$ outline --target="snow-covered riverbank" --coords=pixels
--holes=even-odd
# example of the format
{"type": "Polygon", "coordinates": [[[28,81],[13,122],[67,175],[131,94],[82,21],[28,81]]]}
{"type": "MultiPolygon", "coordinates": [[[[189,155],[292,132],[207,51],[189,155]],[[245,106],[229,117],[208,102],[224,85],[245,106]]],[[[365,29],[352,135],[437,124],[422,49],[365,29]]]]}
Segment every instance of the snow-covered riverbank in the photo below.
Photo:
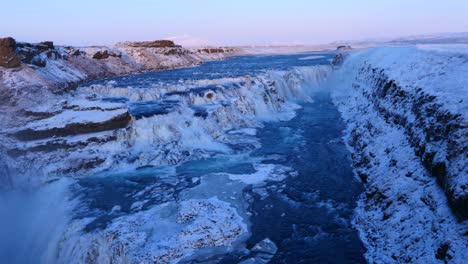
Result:
{"type": "Polygon", "coordinates": [[[419,262],[435,263],[445,261],[452,263],[464,263],[468,257],[466,252],[468,223],[466,219],[468,187],[467,158],[468,130],[466,125],[468,120],[467,93],[468,54],[462,51],[427,51],[429,47],[425,46],[425,51],[412,47],[392,47],[375,49],[352,54],[346,59],[344,65],[333,74],[334,100],[348,125],[346,132],[346,140],[352,152],[356,173],[366,184],[366,191],[358,206],[354,223],[369,251],[366,255],[369,261],[375,263],[419,262]],[[454,213],[460,214],[458,219],[454,213]]]}

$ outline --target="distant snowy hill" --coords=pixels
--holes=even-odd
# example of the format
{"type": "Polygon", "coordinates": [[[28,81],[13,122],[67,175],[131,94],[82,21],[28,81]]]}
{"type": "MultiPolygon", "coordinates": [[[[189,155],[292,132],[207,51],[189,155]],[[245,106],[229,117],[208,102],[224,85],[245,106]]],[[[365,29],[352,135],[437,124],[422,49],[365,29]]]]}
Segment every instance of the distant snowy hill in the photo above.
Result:
{"type": "Polygon", "coordinates": [[[425,35],[420,35],[404,37],[396,39],[389,41],[389,43],[406,44],[468,44],[468,32],[458,32],[456,33],[441,33],[425,35]]]}
{"type": "Polygon", "coordinates": [[[394,44],[452,44],[468,44],[468,32],[452,32],[450,33],[443,33],[427,34],[407,36],[396,38],[378,38],[358,40],[343,40],[330,43],[336,45],[341,45],[345,44],[350,45],[371,45],[394,44]]]}

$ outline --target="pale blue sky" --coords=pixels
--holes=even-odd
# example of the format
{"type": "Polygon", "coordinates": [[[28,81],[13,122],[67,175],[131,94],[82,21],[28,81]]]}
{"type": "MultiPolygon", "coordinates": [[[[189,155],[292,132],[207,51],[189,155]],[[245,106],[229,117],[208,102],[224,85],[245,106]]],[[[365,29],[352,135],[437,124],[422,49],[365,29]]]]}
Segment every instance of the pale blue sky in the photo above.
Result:
{"type": "Polygon", "coordinates": [[[0,21],[0,36],[12,36],[19,40],[30,41],[53,40],[58,43],[76,45],[101,44],[110,44],[124,40],[147,40],[186,35],[196,38],[205,39],[217,44],[237,45],[242,44],[304,44],[325,43],[336,40],[376,38],[428,33],[468,31],[468,0],[284,0],[160,0],[83,0],[77,1],[55,0],[12,0],[3,2],[0,21]]]}

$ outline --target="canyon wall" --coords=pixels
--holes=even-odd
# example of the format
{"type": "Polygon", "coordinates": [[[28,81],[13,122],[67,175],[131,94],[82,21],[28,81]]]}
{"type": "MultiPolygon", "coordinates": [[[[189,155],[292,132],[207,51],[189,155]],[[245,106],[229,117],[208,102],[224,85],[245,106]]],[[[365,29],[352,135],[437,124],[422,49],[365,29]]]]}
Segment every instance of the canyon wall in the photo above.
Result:
{"type": "Polygon", "coordinates": [[[407,47],[385,47],[352,53],[336,61],[344,63],[334,73],[333,87],[333,98],[348,126],[345,132],[345,138],[351,152],[356,175],[366,184],[366,191],[358,204],[354,223],[368,249],[366,256],[370,262],[393,263],[425,261],[431,263],[439,262],[462,263],[466,256],[466,236],[468,229],[467,221],[468,173],[466,163],[468,159],[467,90],[468,54],[455,49],[449,52],[442,51],[433,46],[407,47]]]}

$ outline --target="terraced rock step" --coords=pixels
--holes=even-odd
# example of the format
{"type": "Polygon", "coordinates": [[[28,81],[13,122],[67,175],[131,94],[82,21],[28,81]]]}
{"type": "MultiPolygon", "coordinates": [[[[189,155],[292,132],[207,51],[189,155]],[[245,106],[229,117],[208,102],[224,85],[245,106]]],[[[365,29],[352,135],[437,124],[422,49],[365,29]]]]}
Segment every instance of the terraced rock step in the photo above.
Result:
{"type": "Polygon", "coordinates": [[[56,113],[47,118],[34,121],[10,134],[19,140],[26,141],[58,137],[63,137],[118,129],[126,127],[129,123],[131,119],[129,111],[125,105],[112,103],[107,103],[91,102],[81,101],[76,104],[72,103],[67,103],[59,113],[56,113]]]}

